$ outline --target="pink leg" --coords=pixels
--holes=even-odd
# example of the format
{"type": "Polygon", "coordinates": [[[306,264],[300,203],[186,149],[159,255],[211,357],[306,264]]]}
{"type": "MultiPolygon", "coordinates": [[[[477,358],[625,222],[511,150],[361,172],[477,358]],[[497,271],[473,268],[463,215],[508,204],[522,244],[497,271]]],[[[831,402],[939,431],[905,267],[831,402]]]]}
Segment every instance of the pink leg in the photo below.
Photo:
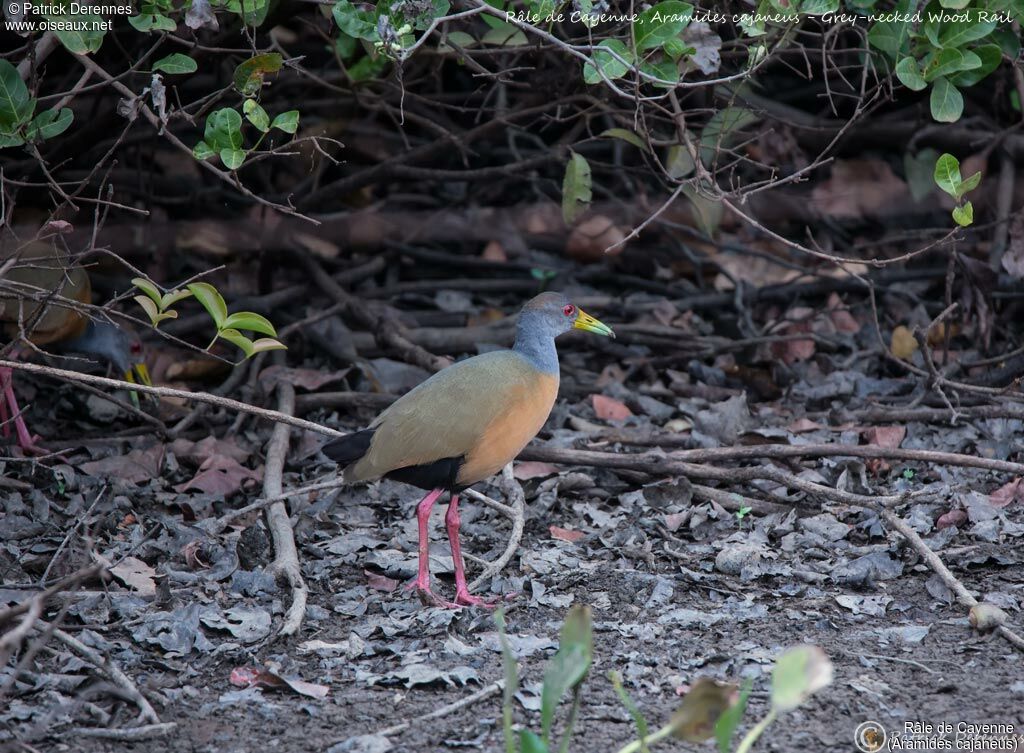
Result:
{"type": "MultiPolygon", "coordinates": [[[[10,428],[8,424],[8,410],[6,397],[0,400],[0,426],[2,426],[2,432],[4,437],[10,436],[10,428]]],[[[7,368],[0,368],[0,390],[6,395],[6,386],[11,378],[11,369],[7,368]]]]}
{"type": "Polygon", "coordinates": [[[469,591],[466,579],[459,537],[460,519],[458,511],[458,494],[452,494],[445,519],[454,564],[456,588],[455,605],[494,607],[495,603],[473,595],[469,591]]]}
{"type": "MultiPolygon", "coordinates": [[[[3,421],[7,422],[7,408],[9,407],[14,422],[19,444],[23,450],[45,454],[45,452],[35,444],[35,439],[30,433],[21,414],[13,388],[13,372],[8,368],[0,369],[0,381],[6,405],[3,410],[3,421]]],[[[5,422],[4,431],[5,436],[9,433],[5,422]]]]}
{"type": "Polygon", "coordinates": [[[409,584],[407,588],[417,590],[424,602],[442,606],[449,606],[449,604],[437,598],[430,589],[429,554],[430,539],[429,534],[429,516],[434,505],[444,490],[439,488],[431,491],[417,504],[418,533],[419,537],[418,548],[419,556],[417,576],[414,581],[409,584]]]}

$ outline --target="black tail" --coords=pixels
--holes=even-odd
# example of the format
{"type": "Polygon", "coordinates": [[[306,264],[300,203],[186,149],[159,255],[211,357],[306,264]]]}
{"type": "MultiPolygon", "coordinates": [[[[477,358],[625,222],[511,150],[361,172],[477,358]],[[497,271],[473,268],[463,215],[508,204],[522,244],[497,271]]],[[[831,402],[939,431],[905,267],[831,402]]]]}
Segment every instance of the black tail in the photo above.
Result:
{"type": "Polygon", "coordinates": [[[323,446],[322,450],[325,455],[342,467],[346,467],[362,458],[368,452],[375,429],[366,429],[351,433],[345,436],[330,441],[323,446]]]}

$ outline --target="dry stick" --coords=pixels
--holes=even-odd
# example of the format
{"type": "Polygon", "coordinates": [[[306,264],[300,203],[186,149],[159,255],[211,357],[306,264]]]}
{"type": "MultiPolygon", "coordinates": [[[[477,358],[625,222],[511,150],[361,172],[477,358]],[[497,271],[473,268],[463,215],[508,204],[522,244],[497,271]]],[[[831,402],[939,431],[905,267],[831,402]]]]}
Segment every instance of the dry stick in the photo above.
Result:
{"type": "MultiPolygon", "coordinates": [[[[933,570],[956,592],[961,603],[972,607],[976,602],[942,562],[905,522],[887,508],[927,493],[923,491],[909,494],[869,496],[838,490],[797,477],[780,469],[768,467],[718,468],[660,458],[644,458],[640,456],[621,456],[608,453],[539,448],[523,452],[533,459],[554,462],[566,462],[565,458],[576,458],[575,463],[584,458],[587,464],[644,471],[655,474],[710,478],[730,483],[766,480],[827,499],[872,510],[892,525],[922,556],[933,570]]],[[[1005,626],[999,626],[998,631],[1014,646],[1024,649],[1024,639],[1005,626]]]]}
{"type": "MultiPolygon", "coordinates": [[[[512,529],[507,546],[502,554],[492,562],[487,562],[474,557],[474,561],[485,565],[485,569],[469,586],[470,590],[476,589],[485,581],[501,571],[514,555],[522,539],[525,522],[525,493],[513,474],[513,465],[510,461],[503,469],[501,474],[503,491],[511,503],[506,514],[512,519],[512,529]]],[[[470,489],[465,493],[470,497],[486,504],[494,501],[480,493],[470,489]]]]}
{"type": "Polygon", "coordinates": [[[346,432],[337,431],[328,427],[287,414],[204,392],[195,392],[165,387],[151,387],[134,383],[36,364],[17,361],[0,360],[0,368],[9,368],[64,379],[69,381],[120,389],[130,390],[159,397],[170,397],[207,403],[231,410],[243,412],[276,422],[286,424],[335,438],[345,436],[346,432]]]}
{"type": "Polygon", "coordinates": [[[667,456],[673,459],[691,462],[707,462],[727,460],[766,458],[771,459],[805,457],[857,457],[873,459],[884,459],[907,460],[974,468],[1024,475],[1024,463],[997,460],[956,453],[883,447],[875,445],[812,444],[806,445],[769,445],[698,449],[672,452],[667,456]]]}
{"type": "Polygon", "coordinates": [[[729,512],[739,512],[744,509],[760,515],[779,514],[787,514],[792,510],[792,506],[754,498],[742,495],[738,493],[697,484],[692,484],[694,496],[704,500],[714,502],[729,512]]]}
{"type": "Polygon", "coordinates": [[[406,361],[436,373],[452,363],[447,359],[439,357],[412,342],[407,338],[404,327],[385,313],[377,313],[370,309],[367,304],[345,291],[309,254],[303,253],[299,257],[316,284],[328,295],[344,306],[346,312],[373,333],[378,343],[383,347],[394,351],[406,361]]]}
{"type": "Polygon", "coordinates": [[[140,718],[153,724],[161,724],[160,720],[150,703],[142,694],[134,683],[121,671],[119,667],[101,654],[64,631],[56,628],[45,622],[40,622],[40,627],[51,629],[53,636],[91,663],[103,674],[124,691],[127,696],[140,708],[140,718]]]}
{"type": "MultiPolygon", "coordinates": [[[[935,552],[931,550],[914,529],[898,516],[888,510],[879,510],[882,517],[906,539],[928,564],[950,590],[956,595],[959,603],[970,609],[979,603],[950,571],[935,552]]],[[[1012,630],[1004,625],[1000,625],[996,628],[1000,634],[1018,649],[1024,650],[1024,639],[1012,630]]]]}
{"type": "MultiPolygon", "coordinates": [[[[1024,464],[946,452],[887,448],[871,445],[816,444],[812,445],[776,445],[775,444],[676,451],[666,455],[656,453],[624,454],[529,445],[520,455],[522,459],[550,462],[624,468],[669,476],[678,465],[728,460],[807,457],[841,457],[846,456],[872,458],[910,460],[983,469],[1024,475],[1024,464]]],[[[716,471],[729,472],[727,468],[716,471]]]]}
{"type": "MultiPolygon", "coordinates": [[[[292,601],[278,635],[292,635],[298,632],[305,615],[308,589],[303,579],[291,523],[285,502],[278,501],[271,504],[267,512],[267,521],[272,535],[275,557],[268,569],[272,574],[286,579],[292,591],[292,601]]],[[[273,497],[282,494],[282,474],[288,450],[290,432],[287,425],[278,423],[274,428],[267,450],[263,487],[266,497],[273,497]]],[[[281,411],[286,414],[294,412],[295,390],[293,385],[283,380],[277,384],[278,405],[281,411]]],[[[283,358],[278,351],[276,362],[283,362],[283,358]]]]}
{"type": "Polygon", "coordinates": [[[177,728],[177,722],[168,722],[145,725],[137,727],[122,729],[92,728],[75,728],[69,731],[64,737],[74,737],[78,736],[123,741],[137,741],[166,736],[177,728]]]}
{"type": "Polygon", "coordinates": [[[374,733],[377,736],[388,736],[400,733],[408,729],[413,725],[443,717],[490,697],[502,691],[504,687],[504,681],[498,681],[479,690],[472,694],[440,708],[423,716],[417,717],[411,721],[402,722],[374,733]]]}
{"type": "Polygon", "coordinates": [[[32,602],[38,600],[43,603],[56,594],[67,589],[83,580],[87,580],[100,573],[105,568],[100,564],[94,564],[85,567],[60,579],[49,587],[35,595],[31,598],[0,611],[0,627],[22,613],[28,611],[32,602]]]}

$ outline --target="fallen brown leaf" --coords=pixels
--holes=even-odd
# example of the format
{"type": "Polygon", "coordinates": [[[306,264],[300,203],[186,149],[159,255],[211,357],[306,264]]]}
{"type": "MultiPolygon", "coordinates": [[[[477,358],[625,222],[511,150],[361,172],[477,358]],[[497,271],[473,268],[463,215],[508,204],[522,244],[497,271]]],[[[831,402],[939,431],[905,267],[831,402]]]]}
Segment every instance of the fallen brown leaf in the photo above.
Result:
{"type": "Polygon", "coordinates": [[[552,525],[548,527],[552,538],[572,543],[576,543],[587,535],[581,531],[562,528],[557,526],[552,525]]]}
{"type": "Polygon", "coordinates": [[[862,436],[868,445],[875,445],[887,449],[895,449],[899,447],[906,435],[906,426],[877,426],[867,428],[862,432],[862,436]]]}
{"type": "Polygon", "coordinates": [[[630,409],[622,402],[606,396],[598,394],[591,395],[592,406],[598,419],[609,421],[623,420],[634,415],[630,409]]]}
{"type": "Polygon", "coordinates": [[[518,463],[514,466],[513,473],[514,477],[520,480],[526,480],[554,475],[558,474],[558,467],[552,464],[538,461],[523,461],[518,463]]]}

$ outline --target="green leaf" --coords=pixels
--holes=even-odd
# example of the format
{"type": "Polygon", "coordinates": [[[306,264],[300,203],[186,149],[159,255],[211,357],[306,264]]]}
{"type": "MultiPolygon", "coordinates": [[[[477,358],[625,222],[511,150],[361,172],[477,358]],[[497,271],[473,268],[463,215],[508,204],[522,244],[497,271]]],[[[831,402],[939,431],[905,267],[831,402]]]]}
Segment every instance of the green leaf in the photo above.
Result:
{"type": "Polygon", "coordinates": [[[562,190],[562,209],[563,217],[567,225],[571,225],[575,220],[590,204],[592,197],[592,186],[591,169],[586,159],[580,155],[573,153],[567,164],[564,176],[562,190]]]}
{"type": "Polygon", "coordinates": [[[914,201],[918,202],[932,193],[935,187],[934,170],[939,153],[933,149],[927,148],[913,156],[909,152],[904,155],[904,169],[907,183],[914,201]]]}
{"type": "Polygon", "coordinates": [[[144,310],[149,317],[153,326],[156,327],[164,320],[177,318],[178,314],[176,311],[161,311],[151,299],[145,296],[135,296],[134,299],[144,310]]]}
{"type": "Polygon", "coordinates": [[[139,296],[134,296],[134,300],[141,306],[150,319],[152,324],[155,326],[160,320],[160,312],[155,302],[146,296],[141,295],[139,296]]]}
{"type": "Polygon", "coordinates": [[[940,77],[934,81],[930,99],[930,107],[933,118],[939,122],[956,122],[962,115],[964,103],[961,93],[948,79],[940,77]]]}
{"type": "Polygon", "coordinates": [[[273,350],[287,350],[287,347],[282,343],[274,339],[266,338],[262,338],[255,340],[252,344],[253,354],[273,350]]]}
{"type": "Polygon", "coordinates": [[[909,89],[913,91],[921,91],[927,87],[927,83],[918,68],[917,61],[912,57],[907,56],[902,58],[897,64],[895,68],[895,73],[900,82],[909,89]]]}
{"type": "Polygon", "coordinates": [[[216,154],[216,151],[208,144],[202,140],[197,143],[193,149],[193,156],[198,160],[202,161],[210,158],[216,154]]]}
{"type": "Polygon", "coordinates": [[[695,168],[695,164],[691,155],[686,145],[672,145],[668,150],[665,162],[667,172],[669,177],[676,180],[680,180],[687,177],[692,174],[695,168]]]}
{"type": "Polygon", "coordinates": [[[231,170],[236,170],[244,163],[245,157],[245,151],[238,149],[226,148],[219,151],[219,155],[224,165],[231,170]]]}
{"type": "Polygon", "coordinates": [[[241,132],[242,118],[240,114],[232,108],[222,108],[211,113],[207,118],[204,135],[204,141],[213,149],[219,151],[225,149],[235,150],[240,148],[243,140],[241,132]]]}
{"type": "Polygon", "coordinates": [[[137,277],[131,280],[132,284],[146,294],[153,301],[155,305],[162,309],[162,294],[157,286],[151,281],[145,278],[137,277]]]}
{"type": "MultiPolygon", "coordinates": [[[[484,12],[481,17],[486,24],[493,28],[499,28],[507,23],[499,17],[484,12]]],[[[504,0],[485,0],[486,3],[497,10],[504,10],[506,6],[504,0]]]]}
{"type": "Polygon", "coordinates": [[[938,37],[939,45],[946,48],[955,47],[961,47],[966,44],[986,37],[994,31],[997,25],[996,20],[977,21],[977,11],[971,11],[972,20],[948,22],[943,25],[938,37]]]}
{"type": "Polygon", "coordinates": [[[177,28],[176,23],[170,18],[164,15],[157,13],[146,13],[135,16],[128,17],[128,23],[140,32],[165,31],[174,32],[177,28]]]}
{"type": "Polygon", "coordinates": [[[354,56],[361,47],[358,39],[341,31],[335,41],[335,50],[338,55],[343,61],[347,61],[354,56]]]}
{"type": "Polygon", "coordinates": [[[992,41],[996,43],[1007,57],[1011,59],[1016,59],[1020,52],[1021,48],[1021,39],[1009,28],[1003,29],[998,27],[991,35],[992,41]]]}
{"type": "Polygon", "coordinates": [[[963,180],[959,187],[957,198],[961,198],[968,193],[976,189],[980,183],[982,178],[982,174],[980,171],[963,180]]]}
{"type": "Polygon", "coordinates": [[[274,118],[270,125],[271,128],[276,128],[287,133],[293,134],[297,132],[300,114],[298,110],[291,110],[279,114],[274,118]]]}
{"type": "Polygon", "coordinates": [[[31,98],[28,88],[18,73],[16,67],[6,60],[0,58],[0,132],[13,133],[16,129],[30,120],[35,108],[35,100],[31,98]]]}
{"type": "Polygon", "coordinates": [[[948,9],[961,9],[966,7],[970,2],[970,0],[939,0],[941,7],[948,9]]]}
{"type": "Polygon", "coordinates": [[[177,289],[162,296],[159,303],[161,310],[165,310],[170,306],[193,295],[190,290],[177,289]]]}
{"type": "Polygon", "coordinates": [[[268,0],[229,0],[225,4],[228,10],[239,15],[246,25],[254,27],[260,26],[266,18],[269,8],[269,4],[268,0]]]}
{"type": "Polygon", "coordinates": [[[739,107],[727,107],[715,113],[708,121],[701,133],[699,152],[702,162],[706,165],[710,165],[714,160],[715,154],[719,148],[726,148],[735,141],[741,130],[746,126],[759,121],[759,117],[748,109],[739,107]]]}
{"type": "Polygon", "coordinates": [[[967,227],[973,223],[973,206],[971,202],[967,201],[961,206],[956,206],[952,211],[952,217],[957,224],[962,227],[967,227]]]}
{"type": "Polygon", "coordinates": [[[696,217],[699,227],[710,237],[714,237],[724,215],[724,207],[720,200],[708,198],[689,185],[685,185],[681,190],[694,207],[696,217]]]}
{"type": "Polygon", "coordinates": [[[964,55],[960,50],[951,48],[952,49],[942,49],[934,56],[929,64],[925,66],[923,73],[925,80],[930,82],[940,77],[950,73],[954,73],[962,69],[964,62],[964,55]]]}
{"type": "Polygon", "coordinates": [[[892,21],[880,21],[875,23],[868,32],[868,40],[870,45],[883,53],[893,61],[900,55],[906,52],[905,47],[908,43],[910,26],[908,23],[892,21]]]}
{"type": "Polygon", "coordinates": [[[610,128],[599,134],[599,138],[615,138],[626,142],[635,146],[645,152],[649,151],[649,147],[638,134],[632,131],[624,128],[610,128]]]}
{"type": "Polygon", "coordinates": [[[251,357],[254,353],[254,343],[247,337],[238,331],[233,329],[224,329],[218,331],[218,337],[222,338],[235,345],[241,349],[247,358],[251,357]]]}
{"type": "Polygon", "coordinates": [[[715,726],[715,737],[719,753],[729,753],[732,749],[732,739],[745,711],[753,683],[749,677],[743,684],[738,701],[728,708],[719,718],[715,726]]]}
{"type": "MultiPolygon", "coordinates": [[[[638,740],[644,741],[648,734],[648,725],[646,719],[632,698],[623,686],[621,676],[618,672],[613,670],[608,673],[609,680],[612,682],[613,687],[621,702],[632,718],[636,727],[638,740]]],[[[644,751],[646,745],[641,742],[641,751],[644,751]]]]}
{"type": "Polygon", "coordinates": [[[224,322],[222,326],[242,330],[253,331],[273,337],[277,336],[276,330],[270,321],[258,313],[244,311],[230,314],[224,322]]]}
{"type": "Polygon", "coordinates": [[[559,648],[545,669],[541,698],[541,709],[542,739],[546,744],[550,739],[550,733],[559,701],[565,693],[574,688],[585,679],[592,661],[592,640],[591,613],[589,607],[577,604],[570,609],[562,628],[559,648]]]}
{"type": "Polygon", "coordinates": [[[678,61],[683,55],[696,55],[697,49],[683,42],[680,38],[673,38],[666,41],[662,48],[663,52],[673,61],[678,61]]]}
{"type": "Polygon", "coordinates": [[[934,181],[939,188],[952,197],[957,198],[962,181],[959,162],[953,155],[944,152],[936,162],[934,170],[934,181]]]}
{"type": "Polygon", "coordinates": [[[20,135],[16,134],[0,133],[0,149],[14,147],[23,145],[25,141],[20,135]]]}
{"type": "Polygon", "coordinates": [[[173,53],[156,61],[153,65],[153,71],[161,71],[173,75],[188,74],[196,72],[198,68],[197,62],[192,58],[181,53],[173,53]]]}
{"type": "Polygon", "coordinates": [[[495,27],[488,30],[481,39],[481,44],[492,46],[504,46],[511,47],[524,46],[528,44],[528,40],[524,32],[514,25],[502,22],[501,26],[495,27]]]}
{"type": "Polygon", "coordinates": [[[521,753],[549,753],[548,746],[533,732],[527,729],[520,730],[520,749],[521,753]]]}
{"type": "Polygon", "coordinates": [[[669,59],[663,59],[659,60],[642,62],[639,67],[641,72],[660,81],[672,82],[666,83],[651,82],[651,85],[659,88],[668,89],[672,88],[679,82],[679,72],[678,65],[673,61],[669,59]]]}
{"type": "Polygon", "coordinates": [[[820,15],[837,12],[839,8],[839,0],[804,0],[800,7],[801,14],[816,15],[820,15]]]}
{"type": "MultiPolygon", "coordinates": [[[[379,41],[375,18],[372,12],[358,8],[347,0],[336,0],[332,12],[333,17],[341,31],[352,37],[373,42],[379,41]]],[[[485,21],[490,17],[484,15],[485,21]]]]}
{"type": "Polygon", "coordinates": [[[215,287],[207,283],[191,283],[186,286],[211,316],[218,330],[223,329],[223,324],[228,314],[226,305],[222,297],[215,287]]]}
{"type": "Polygon", "coordinates": [[[40,141],[55,137],[66,131],[73,121],[73,112],[68,108],[62,108],[59,112],[55,109],[48,109],[37,114],[26,130],[26,138],[30,141],[40,141]]]}
{"type": "Polygon", "coordinates": [[[662,46],[666,41],[679,35],[689,24],[692,18],[693,5],[677,0],[664,0],[640,14],[633,26],[637,52],[662,46]]]}
{"type": "Polygon", "coordinates": [[[347,72],[349,79],[354,83],[371,80],[377,78],[388,69],[390,62],[386,56],[381,55],[375,58],[370,56],[364,56],[354,64],[348,67],[347,72]]]}
{"type": "Polygon", "coordinates": [[[833,668],[831,662],[822,650],[815,646],[799,646],[786,651],[776,662],[772,675],[771,701],[772,709],[778,712],[787,711],[797,708],[814,692],[831,684],[833,676],[833,668]]]}
{"type": "Polygon", "coordinates": [[[253,57],[243,62],[236,67],[233,74],[233,82],[236,89],[244,96],[250,96],[259,91],[262,86],[265,75],[278,72],[283,64],[283,56],[278,53],[264,53],[253,57]]]}
{"type": "Polygon", "coordinates": [[[253,99],[246,99],[243,105],[243,112],[247,120],[255,126],[259,130],[264,133],[269,131],[269,117],[265,110],[253,99]]]}
{"type": "Polygon", "coordinates": [[[583,77],[586,84],[598,84],[603,80],[601,74],[611,81],[623,76],[629,69],[628,62],[633,61],[633,56],[624,43],[617,39],[606,39],[601,42],[593,52],[593,59],[585,63],[583,67],[583,77]],[[612,51],[628,63],[622,62],[608,52],[603,52],[601,48],[612,51]]]}
{"type": "Polygon", "coordinates": [[[980,65],[971,70],[965,70],[957,73],[950,77],[950,82],[959,88],[967,88],[973,86],[997,69],[1002,61],[1002,50],[999,45],[989,44],[975,48],[972,54],[979,58],[980,65]]]}
{"type": "Polygon", "coordinates": [[[460,31],[449,31],[444,38],[444,42],[438,45],[438,51],[455,51],[455,45],[463,49],[469,49],[477,44],[477,39],[469,33],[460,31]]]}
{"type": "Polygon", "coordinates": [[[54,23],[76,28],[54,29],[54,33],[66,49],[73,53],[83,55],[95,52],[101,47],[105,32],[103,28],[104,20],[98,13],[86,12],[82,13],[80,9],[90,7],[76,2],[70,5],[77,6],[75,14],[70,12],[69,3],[57,0],[56,4],[66,12],[58,14],[45,14],[44,18],[54,23]]]}

